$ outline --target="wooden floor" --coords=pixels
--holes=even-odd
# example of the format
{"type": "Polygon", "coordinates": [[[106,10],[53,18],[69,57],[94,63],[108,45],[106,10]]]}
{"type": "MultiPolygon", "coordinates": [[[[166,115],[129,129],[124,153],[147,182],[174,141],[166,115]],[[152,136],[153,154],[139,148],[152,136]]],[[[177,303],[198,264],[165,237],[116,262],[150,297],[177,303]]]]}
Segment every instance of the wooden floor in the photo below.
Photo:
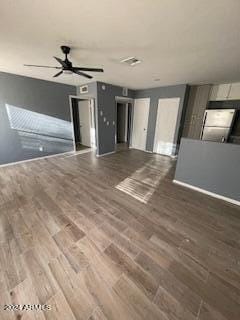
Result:
{"type": "Polygon", "coordinates": [[[76,151],[79,151],[89,149],[91,148],[80,143],[76,143],[76,151]]]}
{"type": "Polygon", "coordinates": [[[240,208],[173,184],[174,162],[168,158],[132,150],[123,150],[118,153],[97,159],[92,153],[68,157],[56,157],[0,168],[0,319],[8,320],[13,319],[82,320],[138,320],[142,319],[201,320],[240,320],[240,208]],[[22,305],[31,304],[48,304],[52,310],[38,311],[4,311],[4,304],[22,305]]]}

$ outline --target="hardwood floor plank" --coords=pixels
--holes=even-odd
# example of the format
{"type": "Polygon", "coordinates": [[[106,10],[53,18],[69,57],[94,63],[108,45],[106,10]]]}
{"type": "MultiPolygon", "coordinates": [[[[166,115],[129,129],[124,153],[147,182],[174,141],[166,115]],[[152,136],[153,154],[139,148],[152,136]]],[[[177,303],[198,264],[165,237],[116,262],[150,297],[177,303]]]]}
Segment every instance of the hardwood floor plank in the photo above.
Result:
{"type": "Polygon", "coordinates": [[[124,273],[138,286],[143,290],[146,295],[151,299],[155,296],[158,287],[155,280],[154,279],[151,275],[151,274],[146,272],[137,265],[136,263],[113,244],[111,244],[105,251],[105,252],[109,257],[122,271],[124,273]]]}
{"type": "Polygon", "coordinates": [[[52,273],[55,279],[62,291],[65,297],[67,302],[71,309],[73,314],[77,320],[88,319],[91,315],[96,306],[93,299],[91,297],[86,291],[84,291],[78,278],[76,274],[73,273],[70,266],[67,261],[63,256],[59,256],[58,258],[53,260],[49,265],[52,273]]]}
{"type": "Polygon", "coordinates": [[[72,320],[76,320],[76,319],[72,311],[63,294],[61,291],[59,291],[52,297],[47,301],[47,306],[48,304],[51,308],[52,309],[45,312],[44,311],[45,319],[48,320],[61,320],[59,319],[65,320],[63,319],[72,320]]]}
{"type": "Polygon", "coordinates": [[[142,319],[137,314],[128,303],[127,301],[122,301],[118,295],[102,281],[102,279],[99,275],[94,269],[93,267],[88,267],[88,269],[84,271],[84,276],[86,284],[90,292],[95,300],[96,304],[100,306],[104,314],[108,320],[117,320],[121,319],[132,320],[138,320],[142,319]]]}
{"type": "Polygon", "coordinates": [[[140,253],[138,257],[134,260],[144,269],[150,273],[154,278],[159,287],[161,287],[167,291],[171,295],[180,303],[183,308],[188,310],[196,316],[198,315],[199,310],[201,302],[201,298],[193,291],[183,282],[178,279],[170,272],[168,270],[161,267],[152,259],[144,253],[140,253]]]}
{"type": "Polygon", "coordinates": [[[41,304],[45,304],[47,300],[48,300],[54,295],[55,295],[57,290],[56,285],[49,271],[47,266],[43,263],[38,255],[35,250],[30,250],[26,252],[25,252],[23,256],[26,267],[29,273],[29,276],[32,282],[32,284],[35,289],[38,298],[41,304]]]}
{"type": "Polygon", "coordinates": [[[2,213],[1,215],[0,213],[0,243],[8,242],[9,241],[13,239],[14,237],[13,231],[11,225],[9,221],[9,219],[6,214],[2,213]]]}
{"type": "Polygon", "coordinates": [[[196,320],[196,316],[187,309],[182,306],[180,302],[175,299],[171,294],[169,294],[167,290],[160,286],[155,297],[153,302],[166,314],[167,314],[168,318],[172,320],[178,319],[179,320],[196,320]]]}
{"type": "Polygon", "coordinates": [[[120,267],[116,264],[104,253],[102,253],[92,241],[86,237],[82,239],[77,243],[77,244],[81,251],[86,257],[87,258],[90,265],[95,268],[95,269],[98,273],[102,275],[102,280],[105,281],[111,288],[114,284],[119,278],[122,273],[122,271],[120,267]]]}
{"type": "Polygon", "coordinates": [[[6,278],[5,280],[4,273],[3,273],[0,268],[0,300],[1,304],[0,311],[0,319],[13,320],[13,313],[10,311],[8,311],[4,310],[4,305],[9,305],[11,304],[11,300],[10,295],[5,282],[6,278]]]}
{"type": "Polygon", "coordinates": [[[126,302],[131,303],[132,308],[138,313],[141,318],[141,319],[160,320],[165,320],[169,319],[167,315],[166,315],[151,302],[142,292],[131,280],[124,276],[119,279],[119,281],[114,285],[114,289],[121,298],[126,302]]]}
{"type": "Polygon", "coordinates": [[[111,227],[111,225],[107,223],[104,223],[104,224],[100,226],[100,228],[108,237],[114,244],[126,253],[129,257],[133,259],[140,253],[140,249],[134,245],[123,235],[118,232],[115,228],[111,227]]]}
{"type": "Polygon", "coordinates": [[[16,286],[23,281],[27,277],[26,270],[21,259],[20,254],[20,249],[16,240],[14,239],[13,239],[9,241],[2,244],[1,243],[0,250],[0,269],[2,272],[5,278],[5,282],[7,286],[8,290],[10,290],[16,286]]]}
{"type": "MultiPolygon", "coordinates": [[[[18,305],[22,306],[31,305],[36,305],[40,304],[40,301],[37,296],[34,288],[30,280],[31,279],[25,279],[24,281],[19,284],[13,289],[10,292],[11,301],[11,305],[18,305]]],[[[39,320],[45,320],[45,314],[50,311],[34,310],[17,310],[14,312],[14,317],[17,319],[23,319],[32,320],[30,319],[39,320]]]]}
{"type": "Polygon", "coordinates": [[[226,320],[226,318],[213,308],[208,305],[205,303],[203,303],[199,316],[198,320],[226,320]]]}
{"type": "Polygon", "coordinates": [[[108,320],[102,311],[98,306],[94,311],[90,318],[88,319],[91,320],[108,320]]]}
{"type": "Polygon", "coordinates": [[[102,230],[102,228],[96,227],[95,228],[91,230],[88,234],[88,238],[92,240],[98,248],[99,250],[103,252],[111,243],[113,241],[107,237],[102,230]]]}
{"type": "MultiPolygon", "coordinates": [[[[154,243],[159,248],[164,251],[166,255],[171,257],[172,261],[169,267],[169,270],[173,273],[178,270],[180,269],[187,274],[191,274],[197,280],[195,281],[199,280],[202,282],[206,282],[207,278],[208,278],[209,272],[207,268],[203,266],[197,261],[196,260],[195,256],[193,257],[183,254],[182,251],[177,248],[169,243],[158,238],[157,236],[153,235],[150,239],[150,241],[154,243]]],[[[183,242],[187,241],[188,243],[189,239],[187,239],[186,238],[183,242]]]]}

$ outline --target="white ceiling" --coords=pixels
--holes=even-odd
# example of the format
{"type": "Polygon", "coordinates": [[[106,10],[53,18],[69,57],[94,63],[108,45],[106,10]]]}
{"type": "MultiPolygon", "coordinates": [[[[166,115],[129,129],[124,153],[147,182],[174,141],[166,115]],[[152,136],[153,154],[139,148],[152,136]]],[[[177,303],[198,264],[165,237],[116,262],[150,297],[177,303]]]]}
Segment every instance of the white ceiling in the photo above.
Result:
{"type": "Polygon", "coordinates": [[[185,83],[195,84],[240,81],[240,0],[234,0],[64,0],[0,0],[0,71],[10,72],[27,76],[76,85],[86,83],[85,78],[71,75],[65,75],[56,79],[51,78],[56,70],[24,67],[24,63],[30,64],[57,65],[52,56],[54,55],[63,58],[59,46],[64,44],[72,47],[71,60],[78,66],[104,67],[104,74],[94,74],[94,79],[133,88],[144,88],[185,83]],[[120,63],[120,59],[135,55],[142,63],[133,67],[120,63]]]}

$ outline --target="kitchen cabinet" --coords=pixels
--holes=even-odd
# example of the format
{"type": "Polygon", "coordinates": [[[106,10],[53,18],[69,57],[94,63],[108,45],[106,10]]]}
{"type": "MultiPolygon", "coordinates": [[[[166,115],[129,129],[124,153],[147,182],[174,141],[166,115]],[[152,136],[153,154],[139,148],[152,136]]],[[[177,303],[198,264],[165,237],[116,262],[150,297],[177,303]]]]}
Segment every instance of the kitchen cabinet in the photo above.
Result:
{"type": "Polygon", "coordinates": [[[215,101],[234,100],[240,100],[240,84],[239,82],[237,83],[231,83],[225,84],[213,85],[211,90],[210,97],[209,101],[215,101]]]}
{"type": "Polygon", "coordinates": [[[231,86],[230,82],[229,84],[225,84],[213,85],[211,90],[210,97],[210,101],[216,101],[227,100],[228,98],[231,86]]]}
{"type": "Polygon", "coordinates": [[[228,99],[231,100],[229,99],[234,100],[240,100],[240,83],[232,83],[231,86],[228,99]]]}

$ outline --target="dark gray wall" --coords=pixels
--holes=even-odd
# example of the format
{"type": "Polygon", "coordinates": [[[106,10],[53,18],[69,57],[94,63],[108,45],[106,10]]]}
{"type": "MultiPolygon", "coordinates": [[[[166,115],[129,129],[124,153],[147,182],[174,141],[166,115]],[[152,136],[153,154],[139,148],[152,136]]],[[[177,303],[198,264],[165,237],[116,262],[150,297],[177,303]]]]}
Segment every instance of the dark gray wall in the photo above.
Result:
{"type": "MultiPolygon", "coordinates": [[[[114,151],[115,149],[115,126],[113,125],[113,121],[116,121],[116,96],[123,96],[122,93],[123,88],[105,83],[101,82],[97,82],[98,98],[98,123],[99,129],[98,127],[99,147],[99,154],[102,154],[114,151]],[[103,116],[100,115],[101,111],[103,112],[103,116]],[[104,117],[106,117],[106,122],[104,122],[104,117]],[[107,125],[107,121],[109,121],[109,125],[107,125]]],[[[128,89],[128,97],[133,99],[134,95],[134,91],[128,89]]]]}
{"type": "Polygon", "coordinates": [[[154,140],[156,123],[157,116],[158,100],[162,98],[167,98],[180,97],[180,105],[174,141],[177,144],[179,140],[179,134],[182,132],[185,112],[186,100],[186,95],[188,92],[188,85],[179,85],[173,86],[161,87],[143,90],[139,90],[135,91],[135,98],[146,98],[150,97],[150,105],[149,116],[147,136],[146,151],[153,151],[154,140]]]}
{"type": "Polygon", "coordinates": [[[175,175],[175,180],[177,180],[191,185],[235,200],[240,201],[240,145],[218,143],[214,142],[188,139],[182,137],[175,175]]]}
{"type": "MultiPolygon", "coordinates": [[[[70,123],[69,95],[76,95],[76,88],[72,86],[15,75],[1,72],[0,75],[0,164],[4,164],[59,153],[73,150],[72,141],[63,138],[55,137],[51,141],[51,136],[39,134],[31,133],[22,132],[11,127],[9,116],[7,112],[7,105],[12,106],[22,114],[32,115],[31,111],[35,112],[42,115],[42,120],[44,115],[52,118],[47,118],[51,123],[51,119],[56,123],[57,119],[64,120],[70,123]],[[36,145],[43,143],[43,150],[36,149],[36,145]]],[[[44,125],[43,120],[38,122],[40,127],[44,125]]],[[[21,124],[22,119],[14,119],[21,124]]],[[[55,128],[49,128],[52,133],[55,128]]]]}
{"type": "MultiPolygon", "coordinates": [[[[113,125],[113,121],[116,121],[116,96],[123,96],[123,88],[121,87],[101,82],[94,82],[92,83],[88,83],[88,92],[81,95],[79,88],[77,92],[79,96],[87,98],[94,98],[95,100],[96,125],[97,137],[97,155],[99,155],[115,151],[115,126],[113,125]],[[104,123],[104,116],[107,119],[104,123]],[[109,121],[109,125],[107,125],[107,121],[109,121]],[[101,110],[103,114],[101,117],[101,110]]],[[[134,90],[128,90],[128,97],[133,99],[134,95],[134,90]]]]}

